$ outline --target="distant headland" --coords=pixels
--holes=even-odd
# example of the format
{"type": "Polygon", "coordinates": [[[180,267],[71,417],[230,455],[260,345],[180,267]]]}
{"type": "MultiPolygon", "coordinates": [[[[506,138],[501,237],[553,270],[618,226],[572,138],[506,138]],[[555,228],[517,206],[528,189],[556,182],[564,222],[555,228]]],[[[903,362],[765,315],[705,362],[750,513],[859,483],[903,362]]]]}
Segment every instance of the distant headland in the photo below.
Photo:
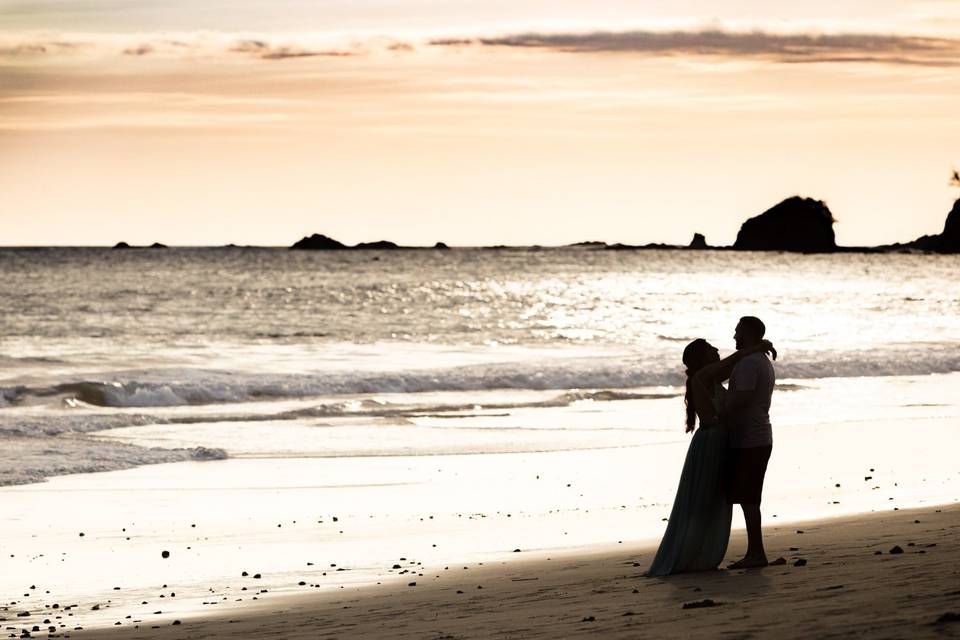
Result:
{"type": "MultiPolygon", "coordinates": [[[[898,252],[960,254],[960,199],[955,201],[941,233],[923,236],[912,241],[872,247],[837,246],[833,226],[836,219],[823,201],[797,195],[788,198],[756,216],[750,217],[743,222],[732,246],[710,246],[703,234],[695,233],[690,243],[686,245],[651,243],[640,245],[586,241],[552,248],[572,248],[586,250],[630,251],[635,250],[701,250],[774,251],[808,253],[867,253],[898,252]]],[[[451,250],[450,246],[440,241],[431,246],[402,246],[388,240],[365,242],[350,246],[325,235],[315,233],[294,243],[289,249],[307,251],[346,251],[369,250],[392,251],[429,250],[451,250]]],[[[547,247],[495,245],[469,248],[485,250],[522,249],[529,250],[540,250],[547,247]]],[[[133,246],[120,241],[112,248],[120,250],[145,249],[166,249],[165,245],[157,243],[147,246],[133,246]]],[[[226,245],[222,248],[240,248],[235,245],[226,245]]]]}
{"type": "MultiPolygon", "coordinates": [[[[565,247],[592,250],[645,250],[649,249],[775,251],[811,253],[860,252],[911,252],[960,253],[960,198],[956,201],[948,216],[942,233],[924,236],[910,242],[872,247],[842,247],[837,245],[833,228],[836,219],[824,201],[793,195],[760,214],[744,221],[732,246],[709,246],[703,234],[695,233],[689,245],[674,245],[655,243],[642,245],[612,244],[596,241],[588,241],[571,244],[565,247]]],[[[385,240],[349,246],[321,234],[314,234],[303,238],[289,248],[295,250],[352,250],[375,249],[393,250],[434,249],[450,249],[446,244],[439,242],[432,247],[404,247],[385,240]]],[[[511,248],[503,245],[478,248],[493,250],[511,248]]],[[[543,247],[535,246],[526,248],[538,249],[543,247]]]]}

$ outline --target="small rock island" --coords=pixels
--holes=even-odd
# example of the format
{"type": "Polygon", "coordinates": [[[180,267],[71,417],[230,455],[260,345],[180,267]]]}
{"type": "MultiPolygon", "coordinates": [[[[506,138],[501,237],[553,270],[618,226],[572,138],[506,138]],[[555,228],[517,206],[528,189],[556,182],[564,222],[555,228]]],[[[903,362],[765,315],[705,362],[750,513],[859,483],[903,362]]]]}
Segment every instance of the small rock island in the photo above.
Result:
{"type": "Polygon", "coordinates": [[[783,251],[813,253],[833,252],[837,250],[833,225],[835,221],[833,215],[823,201],[794,196],[783,201],[759,215],[746,220],[741,227],[733,246],[734,250],[775,251],[783,251]]]}

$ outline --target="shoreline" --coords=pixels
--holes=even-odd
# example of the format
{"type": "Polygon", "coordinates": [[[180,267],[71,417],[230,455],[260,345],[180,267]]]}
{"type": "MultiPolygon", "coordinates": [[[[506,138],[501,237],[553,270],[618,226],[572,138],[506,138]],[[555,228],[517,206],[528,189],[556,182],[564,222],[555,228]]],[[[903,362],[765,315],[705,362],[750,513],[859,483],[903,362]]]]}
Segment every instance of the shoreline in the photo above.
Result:
{"type": "MultiPolygon", "coordinates": [[[[837,637],[853,635],[890,638],[915,637],[958,637],[960,622],[937,619],[960,609],[960,503],[872,513],[766,527],[765,540],[770,561],[782,556],[788,563],[759,570],[705,572],[649,579],[641,576],[656,547],[637,543],[562,552],[545,557],[523,558],[467,569],[455,567],[411,580],[399,578],[394,583],[308,595],[265,597],[245,610],[203,614],[174,625],[172,620],[143,615],[139,630],[125,620],[119,627],[70,631],[73,638],[239,638],[281,636],[287,638],[343,637],[442,638],[494,637],[554,638],[576,636],[643,637],[837,637]],[[889,553],[898,546],[904,553],[889,553]]],[[[734,529],[725,565],[740,556],[745,548],[744,531],[734,529]]]]}
{"type": "Polygon", "coordinates": [[[125,247],[117,247],[113,245],[0,245],[0,251],[99,250],[153,254],[173,250],[276,251],[304,253],[335,254],[367,253],[371,254],[419,252],[443,253],[449,251],[484,252],[530,252],[553,251],[602,252],[651,252],[655,251],[704,253],[708,252],[776,254],[782,253],[801,256],[827,256],[841,254],[863,255],[867,254],[886,255],[948,256],[957,254],[916,247],[908,243],[871,246],[839,246],[829,251],[819,250],[801,251],[774,249],[746,249],[736,248],[732,245],[712,245],[701,247],[665,243],[627,244],[616,242],[602,242],[594,243],[589,241],[557,245],[453,245],[442,247],[427,245],[401,245],[394,247],[347,247],[343,249],[323,249],[295,248],[288,245],[243,245],[227,244],[205,245],[180,245],[174,244],[157,247],[146,245],[133,245],[125,247]]]}

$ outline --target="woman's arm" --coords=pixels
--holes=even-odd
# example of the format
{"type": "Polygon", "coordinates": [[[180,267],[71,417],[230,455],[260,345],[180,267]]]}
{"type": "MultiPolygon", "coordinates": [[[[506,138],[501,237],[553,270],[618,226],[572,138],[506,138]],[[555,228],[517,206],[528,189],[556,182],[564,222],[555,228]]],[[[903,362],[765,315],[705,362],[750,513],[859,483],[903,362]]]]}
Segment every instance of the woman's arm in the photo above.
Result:
{"type": "Polygon", "coordinates": [[[706,366],[696,373],[695,379],[700,380],[704,388],[711,388],[713,381],[721,381],[729,378],[733,368],[737,363],[745,357],[754,353],[762,352],[771,354],[776,361],[777,353],[771,342],[767,340],[763,340],[758,345],[745,349],[739,350],[727,357],[715,363],[706,366]]]}

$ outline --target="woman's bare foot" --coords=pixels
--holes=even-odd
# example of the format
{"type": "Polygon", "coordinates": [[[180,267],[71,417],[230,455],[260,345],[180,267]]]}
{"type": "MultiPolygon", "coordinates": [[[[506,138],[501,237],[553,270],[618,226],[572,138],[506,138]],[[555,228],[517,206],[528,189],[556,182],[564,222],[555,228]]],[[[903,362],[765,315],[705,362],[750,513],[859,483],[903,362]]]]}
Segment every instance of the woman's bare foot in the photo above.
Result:
{"type": "Polygon", "coordinates": [[[732,570],[735,569],[743,569],[762,568],[768,566],[768,561],[765,555],[763,556],[752,557],[747,556],[740,560],[729,565],[727,568],[732,570]]]}

